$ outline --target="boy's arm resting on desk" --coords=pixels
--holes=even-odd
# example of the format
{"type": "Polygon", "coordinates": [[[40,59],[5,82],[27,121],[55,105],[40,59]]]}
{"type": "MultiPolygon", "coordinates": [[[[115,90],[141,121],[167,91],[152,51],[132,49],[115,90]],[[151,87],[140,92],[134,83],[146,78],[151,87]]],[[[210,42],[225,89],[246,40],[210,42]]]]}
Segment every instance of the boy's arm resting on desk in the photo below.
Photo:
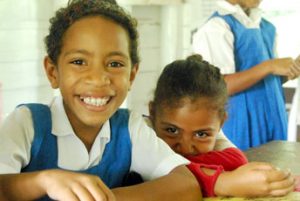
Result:
{"type": "Polygon", "coordinates": [[[201,192],[200,188],[196,179],[190,171],[183,165],[178,167],[173,170],[167,175],[161,177],[157,179],[133,186],[117,188],[112,190],[115,195],[117,200],[127,201],[128,200],[133,201],[137,200],[138,201],[142,200],[145,201],[151,200],[160,201],[158,200],[166,201],[170,200],[171,201],[197,201],[201,200],[201,192]]]}
{"type": "Polygon", "coordinates": [[[122,187],[111,190],[107,188],[97,176],[83,174],[60,170],[48,170],[28,173],[0,175],[0,200],[3,201],[16,200],[20,201],[27,200],[33,200],[41,197],[47,194],[51,198],[57,200],[85,200],[89,199],[100,200],[106,199],[111,201],[118,200],[127,201],[125,200],[136,201],[158,200],[171,201],[199,201],[201,198],[200,188],[196,179],[188,170],[185,166],[179,166],[172,171],[167,175],[157,179],[137,185],[126,187],[122,187]]]}
{"type": "Polygon", "coordinates": [[[39,181],[39,172],[31,172],[33,173],[15,174],[4,174],[0,175],[0,200],[4,201],[15,200],[33,200],[38,198],[44,195],[45,193],[40,186],[39,181]]]}
{"type": "Polygon", "coordinates": [[[102,200],[109,200],[114,201],[115,198],[111,190],[102,182],[100,178],[96,176],[78,173],[71,172],[62,170],[43,170],[45,171],[40,171],[28,173],[0,175],[0,200],[3,201],[16,200],[20,201],[27,200],[34,200],[43,196],[48,195],[51,199],[58,200],[102,200]]]}

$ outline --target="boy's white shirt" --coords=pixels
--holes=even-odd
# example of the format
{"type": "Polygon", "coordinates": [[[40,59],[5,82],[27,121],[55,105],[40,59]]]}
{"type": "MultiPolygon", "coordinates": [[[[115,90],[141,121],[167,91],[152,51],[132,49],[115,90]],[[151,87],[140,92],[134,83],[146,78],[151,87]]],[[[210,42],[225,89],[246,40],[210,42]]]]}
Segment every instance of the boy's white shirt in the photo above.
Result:
{"type": "MultiPolygon", "coordinates": [[[[173,152],[169,146],[156,136],[153,130],[147,126],[141,115],[131,111],[129,119],[129,131],[132,144],[132,161],[130,169],[141,174],[145,180],[151,180],[167,174],[177,166],[190,163],[181,156],[173,152]]],[[[109,121],[105,122],[94,143],[89,154],[84,145],[75,134],[69,122],[66,114],[64,110],[61,97],[56,97],[49,106],[50,106],[52,117],[52,133],[57,136],[58,148],[58,166],[65,169],[74,170],[83,170],[98,164],[101,159],[106,144],[110,139],[110,128],[109,121]]],[[[0,129],[0,174],[15,173],[19,173],[22,167],[24,167],[30,162],[30,151],[34,133],[32,123],[31,114],[28,108],[23,106],[18,108],[7,117],[0,129]]]]}
{"type": "MultiPolygon", "coordinates": [[[[194,53],[201,54],[205,60],[214,65],[220,68],[222,74],[228,74],[235,73],[234,50],[234,37],[228,24],[221,18],[215,18],[210,19],[198,29],[196,33],[193,36],[193,41],[192,48],[194,53]]],[[[259,8],[251,9],[250,16],[247,16],[243,10],[239,5],[233,5],[224,0],[217,1],[217,11],[222,15],[230,14],[234,16],[241,24],[248,28],[258,28],[261,21],[262,16],[262,12],[259,8]]]]}

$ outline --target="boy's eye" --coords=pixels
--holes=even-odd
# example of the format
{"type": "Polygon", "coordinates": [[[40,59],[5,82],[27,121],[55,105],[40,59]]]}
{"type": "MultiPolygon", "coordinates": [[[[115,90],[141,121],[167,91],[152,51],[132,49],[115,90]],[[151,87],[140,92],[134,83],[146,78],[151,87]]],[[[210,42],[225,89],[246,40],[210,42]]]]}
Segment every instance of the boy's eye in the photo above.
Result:
{"type": "Polygon", "coordinates": [[[196,132],[195,135],[197,138],[204,138],[208,136],[209,136],[206,132],[198,131],[200,132],[196,132]]]}
{"type": "Polygon", "coordinates": [[[121,63],[119,62],[111,62],[107,65],[110,67],[116,68],[125,66],[121,63]]]}
{"type": "Polygon", "coordinates": [[[79,60],[75,60],[71,61],[72,64],[79,65],[83,65],[86,63],[82,60],[78,59],[79,60]]]}

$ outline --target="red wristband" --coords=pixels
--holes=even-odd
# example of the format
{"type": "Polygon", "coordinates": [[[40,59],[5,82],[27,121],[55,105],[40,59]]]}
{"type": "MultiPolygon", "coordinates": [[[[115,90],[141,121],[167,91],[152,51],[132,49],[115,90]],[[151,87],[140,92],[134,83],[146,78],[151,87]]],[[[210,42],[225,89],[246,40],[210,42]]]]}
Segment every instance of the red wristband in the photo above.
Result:
{"type": "Polygon", "coordinates": [[[218,177],[224,170],[225,169],[221,166],[215,165],[210,165],[195,163],[192,162],[191,164],[187,165],[187,166],[192,172],[196,177],[201,187],[202,193],[204,197],[213,197],[215,196],[214,189],[215,184],[218,177]],[[204,173],[201,169],[202,168],[206,168],[215,170],[215,173],[212,175],[208,175],[204,173]]]}

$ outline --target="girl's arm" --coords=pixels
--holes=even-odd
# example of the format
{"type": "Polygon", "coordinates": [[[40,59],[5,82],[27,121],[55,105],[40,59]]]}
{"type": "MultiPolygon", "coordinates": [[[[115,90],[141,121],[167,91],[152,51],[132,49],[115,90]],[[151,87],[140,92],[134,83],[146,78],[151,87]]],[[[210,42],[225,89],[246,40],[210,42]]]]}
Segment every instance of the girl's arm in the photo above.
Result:
{"type": "Polygon", "coordinates": [[[223,172],[218,178],[215,184],[214,191],[216,195],[221,196],[249,197],[254,197],[277,196],[283,196],[294,190],[295,181],[290,172],[281,170],[267,163],[257,162],[252,162],[238,168],[237,170],[231,171],[223,172]]]}
{"type": "Polygon", "coordinates": [[[224,171],[222,166],[202,164],[198,163],[191,163],[188,167],[193,173],[196,177],[201,187],[202,192],[204,197],[223,196],[246,197],[254,197],[277,196],[283,196],[294,190],[295,181],[289,172],[281,170],[271,165],[266,163],[253,162],[244,165],[232,171],[224,171]]]}
{"type": "Polygon", "coordinates": [[[221,69],[222,74],[224,74],[227,85],[229,96],[247,89],[266,77],[271,74],[286,77],[287,79],[293,79],[299,76],[300,72],[300,66],[295,64],[296,62],[291,58],[274,59],[268,60],[250,68],[248,70],[240,72],[235,72],[234,49],[234,37],[229,26],[223,19],[216,17],[208,20],[206,24],[200,28],[193,38],[193,51],[202,55],[205,60],[221,69]],[[222,50],[224,51],[217,51],[222,50]]]}
{"type": "Polygon", "coordinates": [[[232,147],[219,151],[212,151],[204,154],[200,154],[196,156],[186,156],[192,163],[187,166],[190,170],[196,177],[201,187],[202,194],[207,197],[211,197],[215,196],[215,184],[220,175],[224,174],[223,170],[231,171],[247,163],[248,161],[245,155],[237,148],[232,147]]]}
{"type": "Polygon", "coordinates": [[[226,82],[229,95],[232,95],[236,93],[240,92],[249,88],[267,76],[273,74],[273,75],[284,76],[289,78],[293,78],[299,76],[300,68],[298,65],[295,65],[295,61],[291,58],[283,58],[279,59],[276,59],[268,60],[250,68],[250,69],[243,71],[224,75],[225,80],[226,82]]]}
{"type": "Polygon", "coordinates": [[[246,157],[243,153],[243,152],[236,148],[230,147],[232,148],[228,148],[221,151],[212,151],[204,154],[200,154],[196,156],[189,156],[186,158],[193,162],[197,163],[201,163],[209,165],[218,165],[223,166],[224,170],[226,171],[230,171],[235,169],[247,163],[248,161],[246,157]]]}

